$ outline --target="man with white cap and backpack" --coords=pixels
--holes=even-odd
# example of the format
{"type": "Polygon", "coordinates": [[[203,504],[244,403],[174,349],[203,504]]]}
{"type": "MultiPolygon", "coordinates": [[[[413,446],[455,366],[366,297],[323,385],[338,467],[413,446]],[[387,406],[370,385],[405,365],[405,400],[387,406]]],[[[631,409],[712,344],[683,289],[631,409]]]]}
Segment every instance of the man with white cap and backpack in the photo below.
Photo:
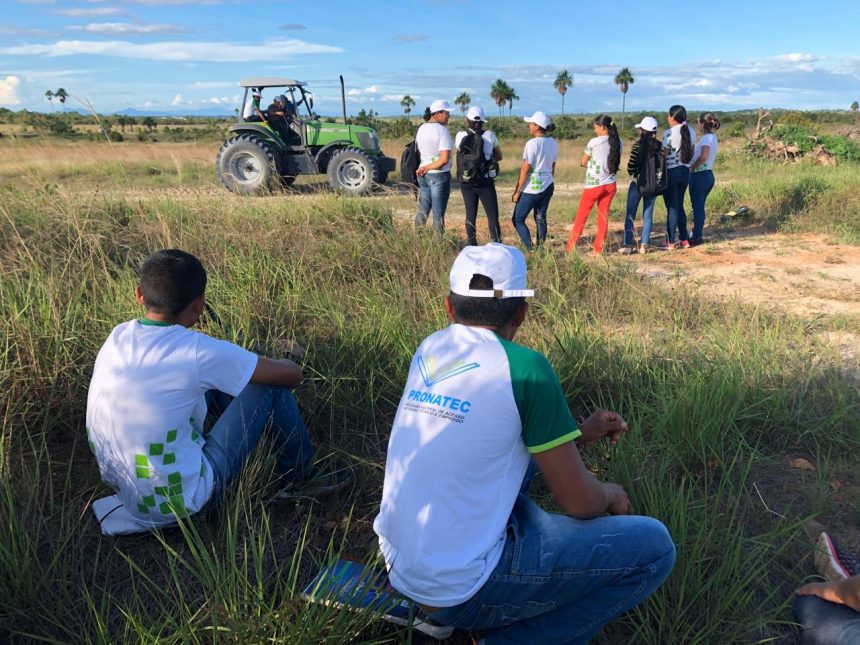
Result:
{"type": "Polygon", "coordinates": [[[419,127],[415,138],[420,156],[420,163],[416,175],[418,179],[418,209],[415,219],[416,228],[423,228],[432,209],[433,217],[432,228],[441,235],[445,227],[444,220],[451,189],[451,169],[453,142],[447,126],[453,107],[445,100],[434,100],[429,107],[427,121],[419,127]]]}
{"type": "Polygon", "coordinates": [[[464,629],[484,631],[486,643],[586,643],[609,622],[646,599],[666,578],[674,565],[675,547],[664,525],[653,518],[634,516],[626,493],[620,485],[598,481],[584,466],[577,447],[606,439],[615,444],[628,427],[617,413],[600,409],[579,425],[573,419],[557,376],[544,355],[512,342],[528,313],[526,262],[520,249],[494,243],[483,246],[467,246],[454,261],[450,274],[450,292],[444,304],[452,324],[426,338],[415,352],[390,436],[380,512],[373,523],[393,588],[420,605],[423,620],[464,629]],[[547,513],[527,496],[535,466],[541,469],[548,486],[565,515],[547,513]]]}

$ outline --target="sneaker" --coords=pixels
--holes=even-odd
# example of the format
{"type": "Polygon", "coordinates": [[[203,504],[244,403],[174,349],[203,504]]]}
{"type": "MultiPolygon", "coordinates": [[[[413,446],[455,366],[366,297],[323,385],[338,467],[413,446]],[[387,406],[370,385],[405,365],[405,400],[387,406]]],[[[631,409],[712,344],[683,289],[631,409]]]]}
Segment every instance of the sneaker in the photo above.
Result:
{"type": "Polygon", "coordinates": [[[650,250],[649,245],[643,244],[639,246],[638,253],[641,254],[645,254],[649,252],[650,250]]]}
{"type": "Polygon", "coordinates": [[[623,246],[618,249],[617,253],[624,255],[629,255],[633,254],[636,250],[632,247],[628,246],[623,246]]]}
{"type": "Polygon", "coordinates": [[[678,242],[678,247],[682,249],[687,249],[691,246],[688,240],[682,240],[678,242]]]}
{"type": "Polygon", "coordinates": [[[352,465],[338,455],[331,453],[315,461],[307,477],[303,479],[287,483],[275,496],[276,499],[283,500],[318,497],[331,494],[344,489],[353,484],[355,478],[352,465]]]}
{"type": "Polygon", "coordinates": [[[844,550],[828,532],[822,532],[819,537],[814,555],[815,567],[819,574],[829,581],[836,581],[854,576],[860,575],[860,559],[851,555],[844,550]]]}
{"type": "Polygon", "coordinates": [[[676,244],[671,242],[664,241],[660,242],[653,246],[658,249],[672,251],[676,249],[676,244]]]}
{"type": "Polygon", "coordinates": [[[689,241],[689,246],[694,247],[704,244],[704,240],[701,236],[697,238],[690,238],[689,241]]]}

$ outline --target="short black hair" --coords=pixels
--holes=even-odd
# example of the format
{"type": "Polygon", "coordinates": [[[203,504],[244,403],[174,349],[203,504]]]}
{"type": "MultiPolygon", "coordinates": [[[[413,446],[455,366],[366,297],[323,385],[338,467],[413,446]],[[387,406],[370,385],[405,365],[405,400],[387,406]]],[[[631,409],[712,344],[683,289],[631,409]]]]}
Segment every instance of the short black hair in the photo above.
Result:
{"type": "Polygon", "coordinates": [[[165,249],[154,253],[145,260],[140,272],[140,287],[146,309],[177,317],[194,299],[204,294],[207,281],[207,274],[201,262],[194,256],[184,251],[176,249],[165,249]]]}
{"type": "MultiPolygon", "coordinates": [[[[500,328],[509,323],[525,301],[524,297],[501,298],[475,297],[464,296],[450,292],[449,299],[457,322],[468,325],[482,325],[500,328]]],[[[494,286],[492,279],[482,274],[474,274],[468,288],[478,290],[492,290],[494,286]]]]}

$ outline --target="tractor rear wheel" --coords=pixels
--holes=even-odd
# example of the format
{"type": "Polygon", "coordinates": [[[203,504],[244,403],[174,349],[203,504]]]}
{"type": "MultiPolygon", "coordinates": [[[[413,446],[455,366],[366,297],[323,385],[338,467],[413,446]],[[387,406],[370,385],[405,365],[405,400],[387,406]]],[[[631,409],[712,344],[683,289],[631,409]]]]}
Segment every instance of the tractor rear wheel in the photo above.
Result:
{"type": "Polygon", "coordinates": [[[380,180],[380,171],[375,159],[359,148],[353,147],[346,147],[334,153],[327,165],[328,180],[332,188],[349,195],[360,195],[368,193],[380,180]]]}
{"type": "Polygon", "coordinates": [[[232,192],[245,195],[262,195],[269,194],[277,184],[279,180],[278,166],[275,151],[269,143],[256,136],[244,134],[230,139],[223,144],[216,158],[216,167],[221,184],[232,192]]]}

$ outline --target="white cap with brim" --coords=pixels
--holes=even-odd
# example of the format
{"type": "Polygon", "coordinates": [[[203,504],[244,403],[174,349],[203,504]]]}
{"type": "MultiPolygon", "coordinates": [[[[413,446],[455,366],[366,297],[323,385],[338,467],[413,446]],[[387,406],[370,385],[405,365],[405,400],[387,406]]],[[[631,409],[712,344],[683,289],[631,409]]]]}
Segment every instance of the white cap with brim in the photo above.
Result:
{"type": "Polygon", "coordinates": [[[641,121],[641,122],[635,125],[634,128],[640,128],[649,132],[656,132],[658,127],[658,121],[654,117],[646,116],[641,121]]]}
{"type": "Polygon", "coordinates": [[[472,106],[468,108],[466,114],[466,118],[471,121],[485,121],[485,116],[484,111],[481,107],[477,106],[472,106]]]}
{"type": "Polygon", "coordinates": [[[454,111],[450,104],[449,104],[447,100],[436,100],[431,103],[429,109],[431,114],[434,113],[444,111],[449,112],[449,113],[454,111]]]}
{"type": "Polygon", "coordinates": [[[545,130],[549,126],[551,122],[548,116],[542,111],[537,111],[530,117],[524,117],[524,121],[528,123],[534,123],[545,130]]]}
{"type": "Polygon", "coordinates": [[[455,294],[470,297],[495,298],[533,297],[534,291],[527,288],[527,270],[525,257],[519,249],[499,243],[491,243],[481,246],[466,246],[455,260],[450,271],[450,291],[455,294]],[[471,290],[470,284],[475,274],[486,276],[493,281],[493,289],[471,290]]]}

